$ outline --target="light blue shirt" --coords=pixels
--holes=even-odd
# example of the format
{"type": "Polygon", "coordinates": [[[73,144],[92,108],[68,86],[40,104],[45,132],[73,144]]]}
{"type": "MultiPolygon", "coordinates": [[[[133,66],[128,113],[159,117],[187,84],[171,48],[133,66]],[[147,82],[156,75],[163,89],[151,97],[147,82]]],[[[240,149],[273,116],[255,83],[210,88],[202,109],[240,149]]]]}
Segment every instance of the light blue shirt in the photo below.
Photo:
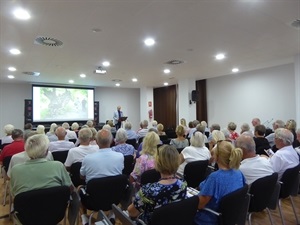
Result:
{"type": "Polygon", "coordinates": [[[137,139],[137,135],[135,131],[131,130],[126,130],[127,137],[128,141],[130,139],[137,139]]]}

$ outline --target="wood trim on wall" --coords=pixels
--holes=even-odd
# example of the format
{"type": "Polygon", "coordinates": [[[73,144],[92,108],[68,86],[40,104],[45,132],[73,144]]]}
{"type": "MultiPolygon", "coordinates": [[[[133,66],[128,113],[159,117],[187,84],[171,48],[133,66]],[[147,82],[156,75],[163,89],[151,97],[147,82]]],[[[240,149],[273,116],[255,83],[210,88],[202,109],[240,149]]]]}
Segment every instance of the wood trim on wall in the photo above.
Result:
{"type": "Polygon", "coordinates": [[[199,94],[199,101],[196,102],[196,116],[197,120],[202,121],[204,121],[203,120],[207,122],[208,121],[207,112],[207,102],[206,85],[206,79],[204,80],[200,80],[196,81],[196,90],[199,94]]]}

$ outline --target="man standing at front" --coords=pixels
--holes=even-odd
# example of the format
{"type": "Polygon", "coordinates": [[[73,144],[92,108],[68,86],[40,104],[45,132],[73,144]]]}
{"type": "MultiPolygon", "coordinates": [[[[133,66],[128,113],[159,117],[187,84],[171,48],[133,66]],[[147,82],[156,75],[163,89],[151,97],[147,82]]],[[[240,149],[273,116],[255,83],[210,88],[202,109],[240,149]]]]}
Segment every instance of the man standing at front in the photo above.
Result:
{"type": "Polygon", "coordinates": [[[116,111],[114,113],[114,117],[113,115],[114,123],[117,131],[121,126],[121,121],[122,123],[121,118],[122,116],[123,118],[123,112],[121,110],[121,106],[118,106],[116,111]]]}

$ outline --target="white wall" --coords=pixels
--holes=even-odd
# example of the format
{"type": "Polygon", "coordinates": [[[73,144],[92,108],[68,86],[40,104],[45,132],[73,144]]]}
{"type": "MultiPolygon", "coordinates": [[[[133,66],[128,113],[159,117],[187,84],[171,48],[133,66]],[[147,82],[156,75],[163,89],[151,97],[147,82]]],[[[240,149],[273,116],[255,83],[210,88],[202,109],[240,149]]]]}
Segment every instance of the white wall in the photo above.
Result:
{"type": "MultiPolygon", "coordinates": [[[[279,119],[285,121],[289,119],[294,119],[296,115],[295,100],[295,87],[294,64],[289,64],[260,70],[259,70],[232,75],[209,79],[207,81],[208,121],[209,125],[213,123],[219,123],[222,128],[227,126],[228,122],[232,121],[238,124],[238,131],[240,131],[240,126],[245,122],[252,126],[251,124],[252,118],[256,117],[260,118],[262,122],[279,119]]],[[[264,124],[271,127],[272,127],[272,122],[264,124]]]]}

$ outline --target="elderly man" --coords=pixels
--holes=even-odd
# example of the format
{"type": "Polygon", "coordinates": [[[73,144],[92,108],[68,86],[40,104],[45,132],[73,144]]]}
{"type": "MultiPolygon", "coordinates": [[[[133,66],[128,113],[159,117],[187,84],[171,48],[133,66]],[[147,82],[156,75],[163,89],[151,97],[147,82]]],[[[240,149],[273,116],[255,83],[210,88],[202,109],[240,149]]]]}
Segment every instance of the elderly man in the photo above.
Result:
{"type": "Polygon", "coordinates": [[[142,137],[145,137],[147,135],[148,131],[148,122],[147,120],[143,120],[141,123],[141,128],[143,128],[137,131],[137,135],[138,139],[142,137]]]}
{"type": "Polygon", "coordinates": [[[96,152],[98,150],[98,146],[94,145],[90,145],[90,141],[91,141],[93,135],[91,129],[89,128],[84,128],[79,131],[79,136],[80,144],[78,147],[72,148],[69,150],[67,158],[65,162],[65,166],[67,170],[70,170],[71,165],[74,163],[78,162],[82,162],[82,161],[86,155],[96,152]]]}
{"type": "Polygon", "coordinates": [[[75,131],[71,131],[70,128],[70,127],[69,123],[65,122],[62,124],[63,129],[64,127],[66,131],[66,137],[65,137],[67,140],[72,139],[77,139],[77,135],[76,135],[75,131]]]}
{"type": "Polygon", "coordinates": [[[256,155],[256,150],[255,143],[252,136],[250,135],[245,135],[245,134],[240,136],[240,137],[236,139],[236,147],[241,148],[243,152],[243,160],[242,160],[240,168],[239,168],[245,177],[247,185],[252,183],[256,180],[263,177],[268,176],[274,173],[273,167],[267,158],[256,155]]]}
{"type": "Polygon", "coordinates": [[[279,128],[275,130],[275,144],[278,149],[273,156],[269,159],[274,171],[278,173],[278,179],[280,180],[283,174],[287,169],[295,167],[299,164],[299,157],[296,151],[292,146],[292,145],[294,138],[292,133],[288,130],[284,128],[279,128]]]}
{"type": "Polygon", "coordinates": [[[113,117],[116,130],[118,130],[121,126],[121,117],[123,117],[123,112],[121,110],[121,106],[118,106],[116,111],[114,113],[113,117]]]}
{"type": "MultiPolygon", "coordinates": [[[[276,120],[273,124],[273,128],[274,132],[276,131],[276,129],[280,128],[284,128],[285,126],[285,125],[284,121],[280,120],[276,120]]],[[[276,133],[272,133],[267,136],[266,137],[266,138],[268,141],[271,147],[273,147],[275,144],[275,134],[276,133]]]]}
{"type": "Polygon", "coordinates": [[[49,146],[49,150],[50,152],[61,151],[66,151],[70,150],[70,149],[75,147],[74,143],[65,140],[65,137],[67,133],[64,127],[58,127],[55,131],[56,136],[58,137],[58,141],[56,141],[50,142],[49,146]]]}
{"type": "Polygon", "coordinates": [[[28,138],[25,145],[25,149],[30,159],[24,163],[16,165],[12,168],[11,173],[11,183],[10,181],[12,195],[15,196],[20,193],[32,190],[54,187],[59,186],[69,186],[72,190],[72,183],[70,177],[67,172],[62,163],[55,161],[49,161],[45,158],[47,154],[49,143],[47,136],[42,134],[37,134],[28,138]]]}

